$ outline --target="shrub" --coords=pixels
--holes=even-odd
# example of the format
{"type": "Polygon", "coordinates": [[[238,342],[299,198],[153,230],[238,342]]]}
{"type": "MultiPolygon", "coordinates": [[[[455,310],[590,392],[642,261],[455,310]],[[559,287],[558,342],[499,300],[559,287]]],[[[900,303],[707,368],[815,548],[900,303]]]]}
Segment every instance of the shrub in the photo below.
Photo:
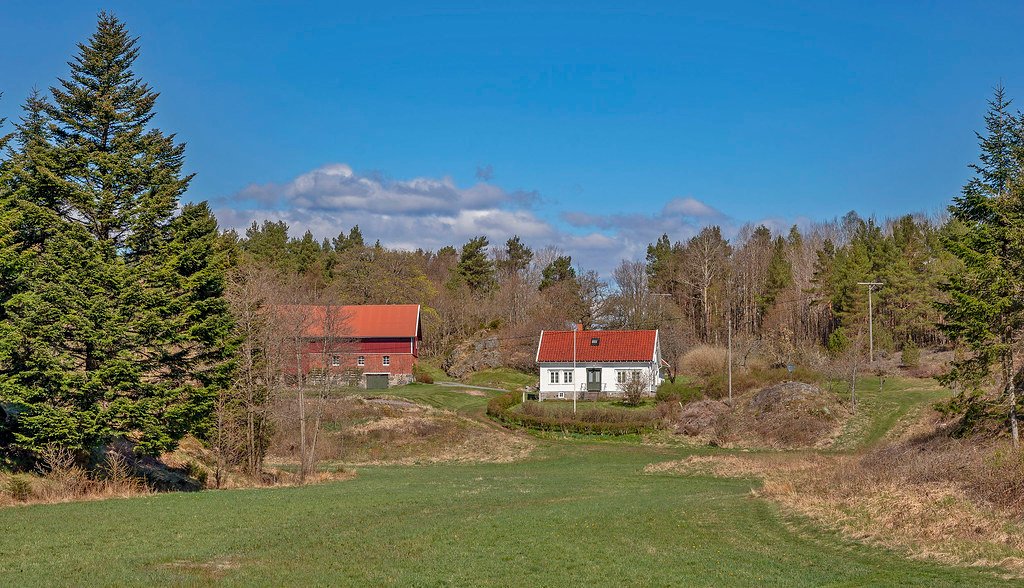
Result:
{"type": "Polygon", "coordinates": [[[919,367],[920,364],[921,354],[920,350],[914,342],[911,340],[905,343],[901,352],[901,367],[914,368],[919,367]]]}
{"type": "Polygon", "coordinates": [[[550,409],[537,402],[527,402],[520,411],[510,410],[520,403],[521,395],[517,393],[509,393],[490,399],[486,413],[493,418],[509,425],[537,430],[567,433],[609,435],[640,434],[657,426],[654,411],[633,411],[592,408],[580,411],[575,415],[568,411],[555,408],[550,409]]]}
{"type": "Polygon", "coordinates": [[[189,460],[185,465],[186,475],[199,483],[200,485],[205,487],[208,480],[208,471],[202,465],[195,461],[189,460]]]}
{"type": "Polygon", "coordinates": [[[684,374],[705,378],[722,373],[726,368],[728,352],[725,348],[702,345],[698,345],[684,354],[681,360],[681,369],[684,374]]]}
{"type": "Polygon", "coordinates": [[[681,378],[677,378],[675,382],[668,380],[663,381],[658,387],[656,393],[656,400],[659,402],[671,401],[685,404],[703,397],[699,387],[695,386],[683,381],[681,378]]]}
{"type": "Polygon", "coordinates": [[[428,384],[434,384],[434,378],[429,372],[418,365],[414,365],[413,369],[413,373],[414,379],[417,383],[428,384]]]}
{"type": "Polygon", "coordinates": [[[826,344],[826,348],[830,355],[834,357],[839,355],[849,347],[849,340],[843,328],[839,327],[829,334],[826,344]]]}
{"type": "Polygon", "coordinates": [[[21,501],[27,501],[33,494],[31,481],[27,476],[21,475],[14,475],[7,481],[7,492],[14,500],[21,501]]]}
{"type": "Polygon", "coordinates": [[[620,390],[622,393],[622,399],[624,405],[631,406],[638,406],[643,403],[643,399],[650,387],[650,381],[644,377],[627,378],[627,381],[619,385],[620,390]]]}

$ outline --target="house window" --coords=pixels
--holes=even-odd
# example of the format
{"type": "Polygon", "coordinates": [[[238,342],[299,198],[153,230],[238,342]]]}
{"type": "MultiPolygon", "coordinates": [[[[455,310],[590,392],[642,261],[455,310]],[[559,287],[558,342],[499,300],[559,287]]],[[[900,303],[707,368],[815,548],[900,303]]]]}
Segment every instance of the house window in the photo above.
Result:
{"type": "Polygon", "coordinates": [[[549,382],[552,384],[558,384],[559,382],[559,372],[555,370],[551,370],[549,373],[549,382]]]}
{"type": "Polygon", "coordinates": [[[563,392],[559,392],[558,391],[557,396],[560,399],[564,399],[565,397],[565,393],[563,392]]]}
{"type": "Polygon", "coordinates": [[[337,367],[341,365],[340,357],[337,355],[332,355],[330,361],[330,365],[333,367],[337,367]]]}
{"type": "Polygon", "coordinates": [[[391,365],[390,364],[390,356],[385,355],[382,359],[382,365],[387,366],[391,365]]]}
{"type": "Polygon", "coordinates": [[[563,379],[566,384],[570,384],[573,383],[573,372],[571,371],[564,371],[563,374],[563,379]]]}
{"type": "Polygon", "coordinates": [[[616,375],[618,384],[624,384],[631,380],[639,380],[641,377],[641,370],[618,370],[616,375]]]}
{"type": "Polygon", "coordinates": [[[601,340],[597,337],[593,337],[590,342],[591,346],[599,346],[601,340]]]}
{"type": "Polygon", "coordinates": [[[365,356],[358,356],[357,363],[358,366],[364,366],[365,364],[365,356]]]}

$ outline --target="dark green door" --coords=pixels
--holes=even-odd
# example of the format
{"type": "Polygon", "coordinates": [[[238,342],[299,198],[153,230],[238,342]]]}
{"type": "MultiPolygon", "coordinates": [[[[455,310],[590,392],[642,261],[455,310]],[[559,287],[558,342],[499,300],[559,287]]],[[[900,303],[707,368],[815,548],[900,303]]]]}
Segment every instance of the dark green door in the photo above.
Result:
{"type": "Polygon", "coordinates": [[[388,375],[384,374],[366,374],[366,389],[388,389],[388,375]]]}
{"type": "Polygon", "coordinates": [[[587,369],[587,391],[602,391],[601,369],[587,369]]]}

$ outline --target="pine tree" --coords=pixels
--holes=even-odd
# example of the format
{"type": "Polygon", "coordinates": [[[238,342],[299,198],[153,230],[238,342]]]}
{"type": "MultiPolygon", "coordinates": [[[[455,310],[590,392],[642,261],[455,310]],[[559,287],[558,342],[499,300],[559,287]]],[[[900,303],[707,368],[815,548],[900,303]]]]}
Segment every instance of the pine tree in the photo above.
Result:
{"type": "Polygon", "coordinates": [[[516,275],[521,273],[527,269],[533,258],[533,252],[531,248],[522,243],[521,238],[517,235],[507,239],[504,258],[498,262],[497,267],[498,271],[505,275],[516,275]]]}
{"type": "Polygon", "coordinates": [[[494,264],[487,255],[488,240],[484,235],[472,239],[463,246],[461,252],[458,264],[455,268],[457,278],[467,285],[474,292],[480,291],[484,292],[489,291],[495,284],[495,269],[494,264]]]}
{"type": "Polygon", "coordinates": [[[572,281],[576,278],[576,273],[572,265],[572,260],[571,256],[559,256],[542,269],[542,279],[539,286],[539,290],[544,290],[555,285],[572,281]]]}
{"type": "Polygon", "coordinates": [[[291,239],[288,243],[288,251],[292,269],[300,274],[307,274],[319,272],[320,267],[319,263],[322,258],[322,251],[320,243],[316,240],[311,231],[307,230],[301,239],[291,239]]]}
{"type": "Polygon", "coordinates": [[[1024,374],[1021,367],[1020,334],[1024,329],[1024,220],[1024,123],[1008,114],[1009,105],[1001,87],[996,90],[986,118],[986,135],[978,135],[981,151],[978,164],[972,166],[977,174],[965,186],[950,208],[953,218],[962,224],[958,230],[947,235],[943,244],[962,266],[942,285],[950,300],[938,304],[945,317],[940,327],[951,340],[968,348],[973,354],[954,361],[943,381],[960,385],[969,392],[955,399],[949,406],[965,415],[965,427],[971,426],[974,420],[987,416],[994,404],[981,392],[992,384],[1000,392],[996,402],[1005,405],[1014,446],[1020,442],[1017,421],[1018,393],[1024,374]]]}
{"type": "Polygon", "coordinates": [[[116,17],[101,13],[96,31],[71,62],[71,75],[50,91],[52,101],[30,96],[5,184],[20,218],[13,240],[24,253],[15,280],[18,287],[5,298],[0,319],[10,341],[0,361],[0,398],[25,404],[14,433],[17,449],[36,451],[49,443],[84,450],[120,437],[132,441],[139,452],[155,454],[171,448],[184,434],[204,432],[213,396],[224,385],[231,369],[230,319],[222,299],[224,268],[229,258],[217,249],[217,225],[205,204],[177,208],[192,176],[182,174],[184,146],[150,126],[157,95],[131,71],[138,53],[137,42],[116,17]]]}

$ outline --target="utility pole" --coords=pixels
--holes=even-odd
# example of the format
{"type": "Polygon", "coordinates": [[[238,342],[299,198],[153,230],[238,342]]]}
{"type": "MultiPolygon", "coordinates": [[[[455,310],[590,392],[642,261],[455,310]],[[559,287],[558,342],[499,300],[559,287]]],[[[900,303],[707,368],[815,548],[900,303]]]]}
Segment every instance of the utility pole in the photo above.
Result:
{"type": "Polygon", "coordinates": [[[873,307],[872,294],[875,287],[879,287],[885,284],[879,282],[858,282],[858,285],[863,285],[868,287],[869,317],[869,364],[873,364],[873,307]]]}
{"type": "Polygon", "coordinates": [[[728,343],[728,395],[731,405],[732,399],[732,327],[731,316],[728,321],[728,333],[727,337],[728,343]]]}
{"type": "Polygon", "coordinates": [[[573,332],[573,368],[572,372],[573,386],[573,414],[576,415],[577,407],[578,387],[575,381],[576,375],[577,353],[577,334],[581,327],[581,325],[574,325],[573,332]]]}

